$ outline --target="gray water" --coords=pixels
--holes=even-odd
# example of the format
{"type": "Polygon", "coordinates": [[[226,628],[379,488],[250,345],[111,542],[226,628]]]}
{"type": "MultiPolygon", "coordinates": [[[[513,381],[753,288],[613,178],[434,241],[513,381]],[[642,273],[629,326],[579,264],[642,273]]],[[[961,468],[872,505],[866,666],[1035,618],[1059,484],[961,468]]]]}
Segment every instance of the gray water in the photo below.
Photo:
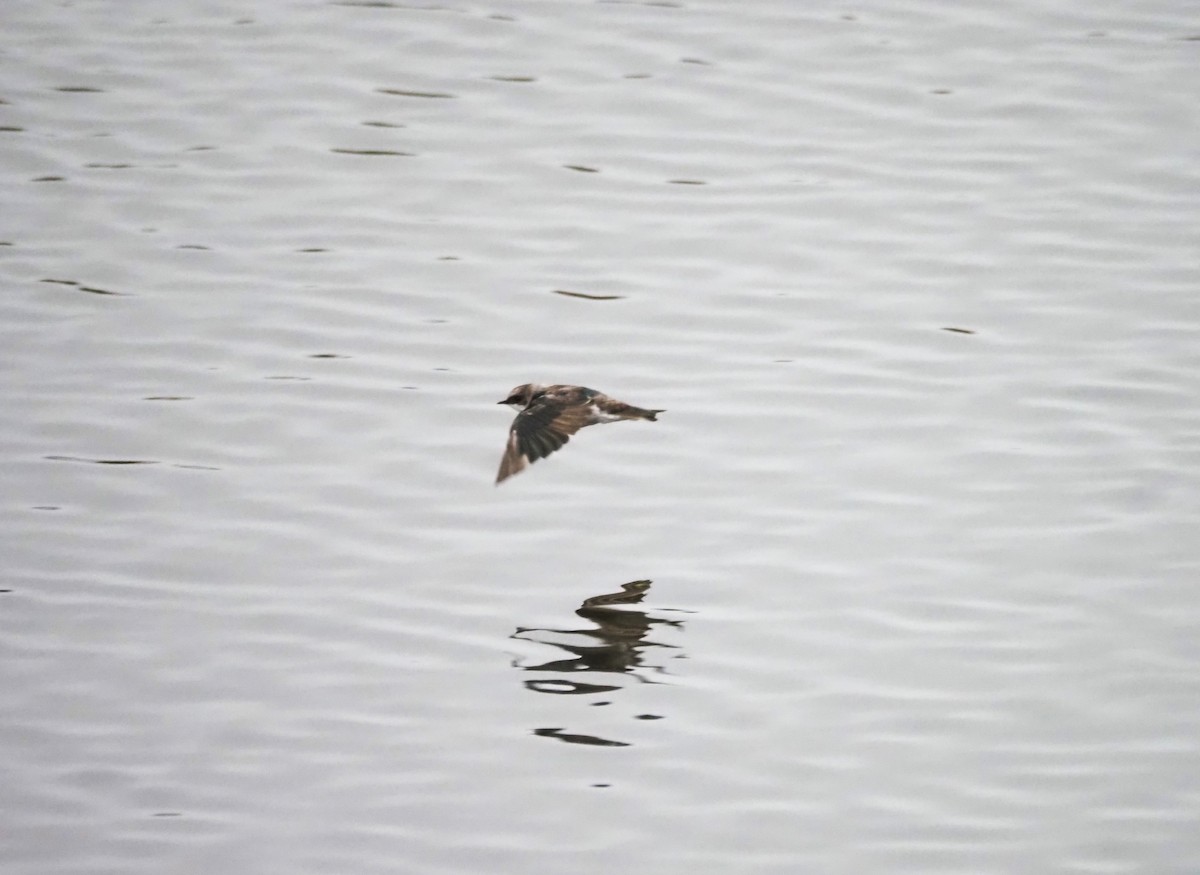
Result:
{"type": "Polygon", "coordinates": [[[6,0],[0,12],[0,508],[0,868],[5,873],[1014,873],[1187,873],[1200,871],[1200,209],[1200,17],[1194,3],[817,2],[179,3],[6,0]],[[499,488],[492,485],[512,414],[494,403],[524,381],[580,383],[665,415],[593,429],[499,488]]]}

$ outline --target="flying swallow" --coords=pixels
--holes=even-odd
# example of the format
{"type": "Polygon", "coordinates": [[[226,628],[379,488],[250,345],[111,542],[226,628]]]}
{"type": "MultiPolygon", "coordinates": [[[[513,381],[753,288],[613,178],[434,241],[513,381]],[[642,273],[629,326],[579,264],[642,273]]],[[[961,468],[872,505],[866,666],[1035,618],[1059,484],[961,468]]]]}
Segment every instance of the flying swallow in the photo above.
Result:
{"type": "Polygon", "coordinates": [[[505,452],[500,465],[496,484],[521,471],[530,464],[560,449],[581,428],[595,424],[638,419],[654,421],[663,410],[643,409],[618,401],[590,388],[570,385],[545,385],[530,383],[515,387],[500,404],[507,404],[520,411],[512,424],[505,452]]]}

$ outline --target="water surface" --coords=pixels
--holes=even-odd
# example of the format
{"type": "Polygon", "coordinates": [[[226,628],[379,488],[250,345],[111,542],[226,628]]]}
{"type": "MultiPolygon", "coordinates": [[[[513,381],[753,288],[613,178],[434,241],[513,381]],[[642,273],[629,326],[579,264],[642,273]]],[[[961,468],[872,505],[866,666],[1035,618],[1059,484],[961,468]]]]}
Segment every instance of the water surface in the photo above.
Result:
{"type": "Polygon", "coordinates": [[[1200,600],[1197,596],[1200,451],[1197,20],[1184,3],[928,3],[353,3],[13,3],[0,12],[0,79],[2,507],[0,621],[5,873],[278,872],[1194,873],[1200,864],[1200,600]],[[527,380],[584,384],[665,413],[658,422],[595,427],[498,489],[492,485],[512,413],[494,403],[527,380]]]}

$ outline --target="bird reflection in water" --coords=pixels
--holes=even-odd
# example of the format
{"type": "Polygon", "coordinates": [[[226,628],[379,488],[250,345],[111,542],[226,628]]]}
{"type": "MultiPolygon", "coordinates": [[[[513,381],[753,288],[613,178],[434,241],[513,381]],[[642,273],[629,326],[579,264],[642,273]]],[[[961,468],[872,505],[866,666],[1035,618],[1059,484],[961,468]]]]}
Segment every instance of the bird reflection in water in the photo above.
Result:
{"type": "MultiPolygon", "coordinates": [[[[677,650],[675,646],[646,639],[652,629],[659,625],[682,629],[683,622],[652,617],[644,611],[627,609],[642,601],[651,585],[650,579],[622,584],[620,591],[587,598],[576,611],[576,615],[592,623],[595,627],[559,629],[519,627],[511,638],[549,645],[565,652],[569,656],[536,664],[522,664],[518,659],[513,666],[527,672],[569,674],[594,673],[631,675],[643,683],[656,683],[645,675],[652,673],[665,674],[664,666],[646,661],[650,647],[677,650]]],[[[524,686],[531,691],[561,695],[596,695],[621,690],[621,684],[601,683],[558,677],[543,677],[524,680],[524,686]]],[[[564,742],[601,746],[627,746],[627,743],[576,733],[569,733],[560,728],[542,728],[534,730],[535,735],[555,738],[564,742]]],[[[640,719],[649,719],[654,715],[640,715],[640,719]]]]}

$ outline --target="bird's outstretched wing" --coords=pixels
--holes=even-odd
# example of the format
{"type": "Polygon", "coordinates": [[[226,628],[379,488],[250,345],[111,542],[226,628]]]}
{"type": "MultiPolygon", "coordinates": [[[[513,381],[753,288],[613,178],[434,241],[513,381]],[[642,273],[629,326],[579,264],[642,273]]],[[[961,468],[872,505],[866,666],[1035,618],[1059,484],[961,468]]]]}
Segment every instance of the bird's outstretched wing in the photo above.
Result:
{"type": "Polygon", "coordinates": [[[589,423],[588,408],[582,405],[565,407],[548,399],[541,399],[517,415],[511,427],[506,450],[501,462],[496,484],[523,470],[530,464],[553,453],[567,443],[570,436],[589,423]]]}

